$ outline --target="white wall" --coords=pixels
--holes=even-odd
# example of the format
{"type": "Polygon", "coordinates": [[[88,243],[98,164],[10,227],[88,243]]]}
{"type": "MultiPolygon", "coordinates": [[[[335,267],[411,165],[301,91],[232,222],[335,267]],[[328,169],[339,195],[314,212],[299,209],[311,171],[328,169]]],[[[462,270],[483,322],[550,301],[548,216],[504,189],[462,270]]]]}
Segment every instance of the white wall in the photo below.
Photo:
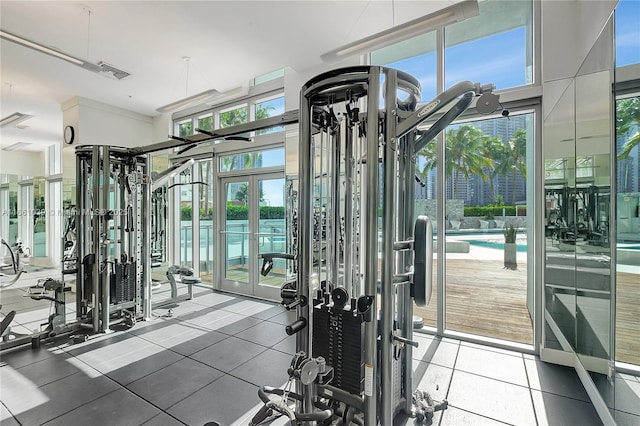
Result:
{"type": "Polygon", "coordinates": [[[133,147],[150,144],[153,140],[153,121],[152,117],[115,107],[82,97],[75,97],[62,104],[63,118],[63,126],[72,125],[75,129],[75,140],[72,146],[85,145],[110,145],[124,147],[133,147]]]}
{"type": "Polygon", "coordinates": [[[0,170],[6,174],[34,176],[45,176],[45,151],[4,151],[4,150],[0,152],[0,170]]]}

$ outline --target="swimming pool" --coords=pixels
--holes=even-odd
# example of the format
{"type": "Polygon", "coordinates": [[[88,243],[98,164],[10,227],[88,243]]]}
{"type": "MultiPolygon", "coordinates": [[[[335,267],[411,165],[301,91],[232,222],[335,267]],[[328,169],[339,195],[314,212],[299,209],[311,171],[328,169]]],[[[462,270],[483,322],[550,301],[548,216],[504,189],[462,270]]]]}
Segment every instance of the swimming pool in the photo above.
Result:
{"type": "MultiPolygon", "coordinates": [[[[504,243],[488,240],[466,240],[472,245],[483,247],[504,250],[504,243]]],[[[517,252],[527,252],[527,244],[516,244],[516,248],[517,252]]]]}

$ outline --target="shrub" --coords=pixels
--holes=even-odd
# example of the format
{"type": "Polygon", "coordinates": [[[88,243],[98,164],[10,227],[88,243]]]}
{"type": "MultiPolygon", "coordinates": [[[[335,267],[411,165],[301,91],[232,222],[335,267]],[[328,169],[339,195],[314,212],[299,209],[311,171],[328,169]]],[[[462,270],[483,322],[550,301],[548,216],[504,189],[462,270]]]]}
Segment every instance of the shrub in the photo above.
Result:
{"type": "Polygon", "coordinates": [[[503,216],[503,208],[505,216],[515,216],[516,212],[516,208],[513,206],[469,206],[464,208],[464,217],[484,217],[488,219],[492,219],[496,216],[503,216]]]}
{"type": "Polygon", "coordinates": [[[260,219],[285,219],[285,208],[281,206],[260,206],[260,219]]]}
{"type": "Polygon", "coordinates": [[[516,228],[512,225],[510,226],[504,230],[505,243],[515,243],[516,241],[516,232],[517,232],[516,228]]]}
{"type": "Polygon", "coordinates": [[[180,213],[181,220],[191,220],[192,218],[192,209],[190,205],[184,205],[186,206],[181,206],[181,215],[180,213]]]}

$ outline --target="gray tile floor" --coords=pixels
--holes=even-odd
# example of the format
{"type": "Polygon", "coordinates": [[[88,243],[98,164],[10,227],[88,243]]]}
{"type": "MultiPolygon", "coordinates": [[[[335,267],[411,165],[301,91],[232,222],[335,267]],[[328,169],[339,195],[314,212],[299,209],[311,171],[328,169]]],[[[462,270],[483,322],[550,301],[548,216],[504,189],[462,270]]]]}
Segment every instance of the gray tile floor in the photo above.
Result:
{"type": "MultiPolygon", "coordinates": [[[[65,340],[33,350],[29,348],[2,355],[0,371],[0,425],[203,425],[212,420],[224,425],[245,425],[259,407],[257,385],[281,386],[286,380],[286,371],[294,351],[294,338],[285,336],[283,324],[294,320],[295,315],[272,303],[208,291],[207,293],[173,308],[173,317],[166,316],[167,310],[157,309],[154,321],[138,323],[130,330],[94,336],[84,343],[72,344],[65,340]]],[[[447,399],[450,405],[447,411],[436,413],[432,425],[596,425],[601,424],[574,370],[540,362],[531,355],[495,349],[469,343],[419,335],[420,347],[414,351],[414,386],[429,391],[435,399],[447,399]]],[[[628,413],[618,413],[621,421],[632,423],[640,418],[628,413]]],[[[415,424],[412,419],[397,418],[395,425],[415,424]]]]}

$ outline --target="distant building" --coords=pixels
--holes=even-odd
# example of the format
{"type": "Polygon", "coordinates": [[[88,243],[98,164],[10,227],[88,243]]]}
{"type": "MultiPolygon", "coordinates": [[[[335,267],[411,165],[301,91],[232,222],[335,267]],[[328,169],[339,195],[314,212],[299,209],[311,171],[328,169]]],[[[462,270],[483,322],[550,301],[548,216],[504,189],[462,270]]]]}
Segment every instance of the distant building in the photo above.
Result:
{"type": "MultiPolygon", "coordinates": [[[[458,179],[455,198],[464,200],[466,205],[485,205],[495,202],[498,195],[502,195],[505,204],[511,204],[515,195],[516,204],[526,200],[526,182],[523,176],[517,172],[514,185],[512,175],[506,176],[496,176],[493,180],[493,194],[492,190],[492,182],[483,180],[480,176],[471,176],[467,182],[461,174],[458,179]]],[[[512,138],[517,130],[527,128],[527,120],[531,119],[526,115],[517,115],[507,118],[492,119],[473,122],[472,125],[480,130],[485,134],[492,137],[500,136],[505,144],[512,138]]],[[[424,186],[416,183],[415,191],[416,199],[435,199],[437,193],[436,170],[431,170],[424,181],[424,186]]],[[[445,187],[446,199],[454,199],[454,176],[447,180],[445,187]]]]}
{"type": "MultiPolygon", "coordinates": [[[[624,160],[618,161],[617,176],[617,192],[622,193],[640,192],[640,144],[637,144],[631,151],[629,156],[624,160]]],[[[625,144],[631,137],[631,136],[640,131],[639,125],[634,123],[626,133],[619,135],[616,139],[616,152],[619,153],[622,151],[625,144]]]]}

